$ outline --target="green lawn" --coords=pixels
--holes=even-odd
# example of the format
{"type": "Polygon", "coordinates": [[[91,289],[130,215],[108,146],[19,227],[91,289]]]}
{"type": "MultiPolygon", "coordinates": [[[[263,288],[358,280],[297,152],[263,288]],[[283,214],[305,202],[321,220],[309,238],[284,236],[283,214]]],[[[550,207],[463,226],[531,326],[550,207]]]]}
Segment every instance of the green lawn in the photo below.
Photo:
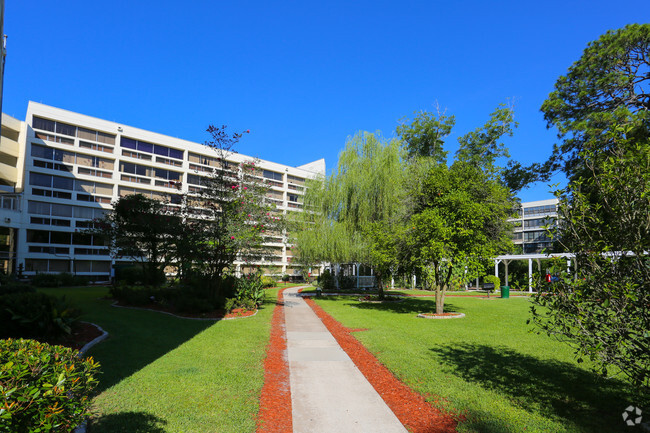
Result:
{"type": "Polygon", "coordinates": [[[89,354],[101,363],[100,390],[93,402],[97,414],[89,429],[89,433],[124,432],[136,433],[189,432],[251,432],[255,430],[255,418],[258,411],[260,390],[263,384],[263,361],[269,337],[270,322],[278,289],[268,289],[266,302],[255,317],[215,322],[181,319],[158,313],[110,307],[110,301],[97,299],[106,295],[107,288],[91,287],[67,289],[44,289],[48,293],[65,294],[68,299],[84,311],[82,319],[96,323],[110,333],[110,338],[92,348],[89,354]]]}
{"type": "Polygon", "coordinates": [[[369,329],[353,334],[403,381],[438,405],[466,415],[467,419],[459,425],[459,431],[493,433],[516,432],[607,432],[628,431],[620,415],[629,404],[638,404],[623,381],[602,379],[590,372],[587,365],[574,363],[571,348],[546,336],[528,332],[533,328],[526,324],[530,304],[528,298],[484,299],[468,297],[447,298],[445,310],[466,313],[465,319],[433,320],[416,318],[416,313],[434,311],[435,301],[429,298],[407,299],[398,303],[381,304],[361,303],[350,297],[325,297],[315,301],[347,327],[369,329]]]}

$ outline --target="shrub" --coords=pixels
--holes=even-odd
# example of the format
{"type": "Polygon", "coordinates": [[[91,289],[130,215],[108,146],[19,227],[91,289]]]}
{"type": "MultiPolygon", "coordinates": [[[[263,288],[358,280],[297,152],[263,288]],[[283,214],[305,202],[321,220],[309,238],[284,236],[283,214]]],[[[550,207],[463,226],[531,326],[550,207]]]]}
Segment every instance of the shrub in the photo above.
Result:
{"type": "Polygon", "coordinates": [[[272,277],[268,276],[263,276],[261,280],[262,281],[262,285],[264,288],[273,287],[276,285],[276,282],[272,277]]]}
{"type": "Polygon", "coordinates": [[[0,333],[0,338],[46,338],[70,333],[72,324],[78,319],[79,311],[73,308],[62,298],[57,298],[36,292],[17,292],[0,297],[0,322],[2,326],[0,333]]]}
{"type": "Polygon", "coordinates": [[[339,284],[339,288],[343,290],[351,290],[355,288],[357,282],[356,277],[350,276],[345,276],[341,274],[339,274],[338,279],[339,284]]]}
{"type": "Polygon", "coordinates": [[[135,286],[123,284],[119,284],[111,287],[109,291],[111,297],[122,303],[135,306],[140,306],[148,304],[152,302],[151,296],[155,297],[155,289],[148,286],[135,286]]]}
{"type": "Polygon", "coordinates": [[[88,416],[91,403],[89,394],[97,384],[96,376],[99,366],[92,358],[79,358],[76,350],[23,339],[15,340],[0,340],[0,400],[3,404],[0,414],[0,433],[33,432],[68,432],[78,425],[88,416]]]}
{"type": "Polygon", "coordinates": [[[500,289],[500,279],[497,277],[493,275],[488,275],[484,277],[484,282],[489,283],[493,283],[494,285],[494,289],[496,290],[500,289]]]}
{"type": "Polygon", "coordinates": [[[145,280],[144,273],[141,267],[137,266],[128,266],[130,267],[117,268],[115,277],[117,282],[127,285],[133,285],[142,284],[145,280]]]}
{"type": "Polygon", "coordinates": [[[0,284],[0,297],[4,295],[21,292],[35,292],[34,287],[28,284],[21,283],[17,281],[8,281],[8,282],[0,284]]]}
{"type": "Polygon", "coordinates": [[[319,285],[322,289],[324,291],[334,291],[336,288],[334,277],[330,271],[329,270],[325,270],[319,278],[319,285]]]}
{"type": "Polygon", "coordinates": [[[72,286],[78,286],[88,284],[88,277],[74,275],[70,273],[48,274],[37,273],[32,279],[32,284],[37,287],[49,287],[72,286]]]}

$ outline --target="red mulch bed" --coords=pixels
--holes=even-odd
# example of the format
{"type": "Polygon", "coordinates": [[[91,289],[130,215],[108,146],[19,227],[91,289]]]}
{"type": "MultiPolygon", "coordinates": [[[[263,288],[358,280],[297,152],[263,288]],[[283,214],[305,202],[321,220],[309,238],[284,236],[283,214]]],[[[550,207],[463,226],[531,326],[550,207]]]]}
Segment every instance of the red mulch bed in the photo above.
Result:
{"type": "Polygon", "coordinates": [[[228,313],[224,310],[216,310],[205,313],[189,313],[176,311],[172,306],[166,306],[154,303],[138,306],[129,305],[119,301],[116,301],[115,305],[129,308],[151,310],[168,313],[184,318],[190,318],[213,319],[217,320],[220,319],[228,319],[246,317],[254,315],[257,310],[253,310],[233,309],[231,313],[228,313]]]}
{"type": "Polygon", "coordinates": [[[60,345],[79,350],[86,344],[98,337],[102,335],[102,332],[93,324],[85,322],[78,322],[73,326],[71,334],[69,335],[58,337],[54,339],[50,339],[46,341],[49,344],[60,345]]]}
{"type": "Polygon", "coordinates": [[[311,307],[355,364],[384,400],[403,425],[412,433],[444,433],[455,432],[458,421],[461,417],[446,413],[434,407],[421,396],[400,381],[384,366],[355,338],[350,334],[356,330],[346,328],[330,316],[311,299],[305,298],[306,303],[311,307]]]}
{"type": "Polygon", "coordinates": [[[278,292],[278,299],[272,316],[270,341],[267,350],[267,356],[264,362],[265,374],[264,384],[261,392],[260,405],[257,422],[257,433],[293,433],[289,367],[285,356],[287,345],[284,325],[283,294],[284,288],[278,292]]]}

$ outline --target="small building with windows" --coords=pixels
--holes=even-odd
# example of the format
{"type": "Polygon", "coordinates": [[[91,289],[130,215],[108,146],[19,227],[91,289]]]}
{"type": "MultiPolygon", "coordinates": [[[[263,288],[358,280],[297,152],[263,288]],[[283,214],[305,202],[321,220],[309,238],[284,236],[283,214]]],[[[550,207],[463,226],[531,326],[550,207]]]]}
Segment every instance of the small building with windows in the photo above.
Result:
{"type": "MultiPolygon", "coordinates": [[[[115,262],[103,241],[81,232],[92,225],[92,220],[103,216],[112,209],[112,203],[122,196],[138,193],[164,202],[172,206],[181,203],[181,194],[199,190],[204,176],[212,172],[217,164],[217,156],[214,150],[204,145],[30,101],[25,122],[3,116],[3,134],[0,152],[0,189],[6,189],[0,197],[0,206],[10,208],[0,214],[0,262],[6,271],[25,274],[68,272],[101,280],[108,279],[115,262]],[[11,144],[5,139],[5,131],[11,135],[11,144]],[[5,129],[5,119],[11,128],[5,129]],[[8,161],[12,166],[5,170],[8,161]]],[[[265,178],[270,187],[268,198],[283,213],[301,210],[306,179],[325,174],[325,160],[321,159],[298,167],[258,159],[261,177],[265,178]]],[[[258,264],[271,275],[300,275],[299,266],[291,262],[292,254],[285,234],[269,235],[267,245],[273,252],[272,259],[258,264]]],[[[227,158],[234,166],[255,158],[233,152],[227,158]]]]}
{"type": "Polygon", "coordinates": [[[541,253],[543,250],[552,246],[552,241],[548,235],[547,228],[553,229],[557,223],[557,212],[558,198],[527,202],[523,202],[518,210],[519,216],[510,220],[514,224],[513,239],[514,245],[520,245],[524,254],[534,254],[541,253]]]}

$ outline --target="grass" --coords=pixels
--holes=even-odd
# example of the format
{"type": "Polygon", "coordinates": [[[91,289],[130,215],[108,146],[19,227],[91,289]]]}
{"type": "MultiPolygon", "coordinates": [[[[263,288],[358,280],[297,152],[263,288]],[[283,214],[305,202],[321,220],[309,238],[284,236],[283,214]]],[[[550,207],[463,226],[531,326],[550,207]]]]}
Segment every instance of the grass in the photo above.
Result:
{"type": "MultiPolygon", "coordinates": [[[[399,288],[395,289],[388,289],[384,292],[389,295],[409,295],[428,296],[435,297],[435,292],[417,289],[402,289],[399,288]]],[[[447,294],[453,297],[458,296],[469,296],[482,297],[486,296],[486,292],[481,290],[482,291],[448,291],[447,294]]],[[[334,293],[359,293],[374,294],[378,293],[377,289],[371,289],[367,290],[359,289],[355,289],[351,290],[335,290],[334,293]]],[[[518,291],[510,290],[510,296],[529,296],[530,294],[526,291],[518,291]]],[[[303,293],[316,293],[316,288],[314,287],[304,288],[303,293]]],[[[497,291],[490,294],[490,296],[500,297],[500,291],[497,291]]]]}
{"type": "Polygon", "coordinates": [[[361,303],[350,297],[326,297],[315,301],[346,327],[369,329],[353,334],[399,378],[436,405],[466,416],[457,431],[494,433],[515,432],[609,432],[628,431],[620,415],[629,404],[640,404],[623,381],[602,379],[590,371],[588,365],[576,364],[570,347],[546,336],[530,332],[531,326],[526,325],[530,305],[527,298],[497,299],[482,299],[470,297],[448,298],[444,310],[464,312],[467,318],[450,320],[416,319],[416,313],[435,311],[435,301],[430,298],[413,298],[397,303],[379,304],[361,303]]]}
{"type": "Polygon", "coordinates": [[[255,419],[259,406],[259,396],[263,381],[263,361],[269,337],[270,321],[278,290],[268,289],[266,302],[255,317],[216,322],[181,319],[154,312],[115,308],[110,306],[110,302],[99,298],[107,294],[107,288],[90,287],[66,289],[44,289],[47,293],[65,296],[84,311],[82,319],[98,324],[111,335],[108,339],[91,349],[89,354],[101,363],[100,391],[94,399],[95,416],[88,433],[133,432],[161,433],[166,432],[251,432],[255,430],[255,419]]]}

